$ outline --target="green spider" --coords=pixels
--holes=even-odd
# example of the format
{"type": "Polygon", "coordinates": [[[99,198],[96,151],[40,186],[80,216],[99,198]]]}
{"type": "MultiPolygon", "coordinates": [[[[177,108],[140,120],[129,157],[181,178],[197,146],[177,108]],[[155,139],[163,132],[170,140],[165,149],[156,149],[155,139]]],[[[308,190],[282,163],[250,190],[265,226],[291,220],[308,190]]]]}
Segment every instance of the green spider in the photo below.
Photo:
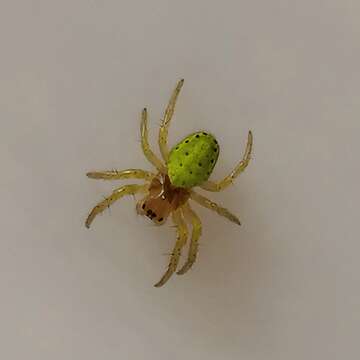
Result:
{"type": "Polygon", "coordinates": [[[214,136],[203,131],[194,133],[185,138],[169,151],[167,142],[169,125],[174,112],[176,101],[185,80],[180,80],[173,92],[161,123],[159,134],[159,146],[164,162],[159,159],[150,148],[148,141],[147,110],[143,108],[141,126],[141,141],[142,149],[148,161],[157,169],[155,173],[138,169],[134,169],[93,172],[86,173],[88,177],[94,179],[115,180],[132,178],[145,180],[145,184],[141,185],[135,184],[125,185],[114,190],[111,195],[96,205],[89,214],[85,224],[88,229],[96,216],[125,195],[143,193],[144,197],[137,203],[136,207],[138,214],[146,216],[158,225],[163,225],[170,214],[177,230],[177,239],[171,255],[167,270],[155,287],[162,287],[177,269],[182,249],[186,243],[188,235],[187,221],[192,225],[192,232],[187,261],[176,274],[184,274],[191,268],[196,259],[202,228],[201,221],[189,204],[189,200],[193,200],[204,207],[214,211],[240,226],[238,218],[227,210],[203,196],[193,190],[193,187],[199,186],[204,190],[215,192],[221,191],[230,185],[235,178],[246,168],[250,160],[253,141],[252,134],[249,130],[247,145],[243,158],[229,175],[219,182],[208,181],[219,155],[219,146],[214,136]]]}

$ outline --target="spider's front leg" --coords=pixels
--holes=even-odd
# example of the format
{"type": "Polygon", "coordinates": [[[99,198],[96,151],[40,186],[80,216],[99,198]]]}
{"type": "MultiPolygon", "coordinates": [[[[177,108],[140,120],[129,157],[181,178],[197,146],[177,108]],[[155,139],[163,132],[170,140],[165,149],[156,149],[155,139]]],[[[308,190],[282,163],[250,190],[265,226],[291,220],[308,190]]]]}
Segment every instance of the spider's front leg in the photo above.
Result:
{"type": "Polygon", "coordinates": [[[182,267],[177,273],[179,275],[185,274],[192,266],[196,260],[198,249],[199,243],[199,239],[201,235],[202,229],[202,225],[200,219],[197,214],[193,211],[187,202],[183,207],[185,214],[191,222],[192,226],[192,233],[190,245],[189,249],[188,258],[184,265],[182,267]]]}
{"type": "Polygon", "coordinates": [[[184,82],[185,80],[181,79],[174,90],[170,99],[162,120],[159,132],[159,143],[160,151],[165,162],[167,162],[169,155],[169,151],[167,143],[168,137],[168,130],[174,111],[177,99],[184,82]]]}
{"type": "Polygon", "coordinates": [[[177,268],[182,249],[186,243],[188,233],[187,228],[182,212],[181,208],[178,208],[173,214],[172,218],[175,225],[177,229],[177,240],[172,252],[167,270],[159,282],[154,285],[156,287],[160,287],[164,285],[176,270],[177,268]]]}
{"type": "Polygon", "coordinates": [[[114,190],[110,196],[106,198],[95,206],[90,213],[87,218],[85,224],[88,229],[91,223],[98,214],[102,212],[112,204],[121,198],[126,195],[133,195],[140,192],[146,192],[148,188],[148,185],[140,185],[133,184],[127,185],[121,187],[114,190]]]}
{"type": "Polygon", "coordinates": [[[218,182],[208,181],[201,185],[202,189],[213,192],[217,192],[222,190],[229,186],[238,175],[243,172],[250,162],[253,142],[253,137],[251,131],[249,131],[248,136],[248,140],[247,144],[243,158],[230,174],[222,180],[218,182]]]}

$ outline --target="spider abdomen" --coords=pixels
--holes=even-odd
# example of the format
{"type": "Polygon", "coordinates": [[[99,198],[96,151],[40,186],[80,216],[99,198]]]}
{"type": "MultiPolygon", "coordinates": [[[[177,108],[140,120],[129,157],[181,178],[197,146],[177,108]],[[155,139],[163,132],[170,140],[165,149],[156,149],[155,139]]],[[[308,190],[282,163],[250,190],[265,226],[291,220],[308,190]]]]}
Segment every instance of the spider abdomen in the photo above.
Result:
{"type": "Polygon", "coordinates": [[[168,174],[171,182],[175,187],[189,188],[200,185],[207,180],[212,172],[218,158],[219,152],[219,146],[214,136],[205,132],[197,132],[188,136],[171,149],[167,165],[168,169],[168,174]]]}

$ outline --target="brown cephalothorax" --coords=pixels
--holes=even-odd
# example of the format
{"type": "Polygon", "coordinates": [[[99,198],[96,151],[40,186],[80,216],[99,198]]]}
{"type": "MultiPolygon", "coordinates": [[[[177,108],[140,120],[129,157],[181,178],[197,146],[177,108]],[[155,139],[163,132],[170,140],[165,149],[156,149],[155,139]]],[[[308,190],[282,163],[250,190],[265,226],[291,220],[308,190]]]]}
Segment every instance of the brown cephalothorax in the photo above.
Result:
{"type": "Polygon", "coordinates": [[[148,191],[148,195],[143,199],[137,203],[137,210],[138,214],[146,216],[151,219],[154,223],[159,225],[165,222],[169,215],[187,202],[190,196],[189,190],[173,186],[170,181],[169,176],[166,174],[158,173],[158,175],[154,177],[150,184],[148,191]]]}

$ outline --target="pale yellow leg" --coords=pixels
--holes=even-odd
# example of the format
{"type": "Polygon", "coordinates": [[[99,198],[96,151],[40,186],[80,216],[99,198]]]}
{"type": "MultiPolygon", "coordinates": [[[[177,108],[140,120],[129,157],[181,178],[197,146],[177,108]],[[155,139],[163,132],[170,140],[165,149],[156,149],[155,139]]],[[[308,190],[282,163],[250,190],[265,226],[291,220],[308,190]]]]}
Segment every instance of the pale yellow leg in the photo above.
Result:
{"type": "Polygon", "coordinates": [[[226,209],[213,202],[207,198],[194,191],[191,191],[190,198],[195,201],[199,204],[206,208],[207,208],[216,212],[220,215],[225,217],[229,220],[239,225],[241,225],[241,224],[238,218],[229,211],[226,209]]]}
{"type": "Polygon", "coordinates": [[[127,179],[131,178],[138,179],[144,179],[150,182],[155,175],[155,174],[150,172],[139,169],[127,169],[125,170],[115,170],[96,172],[89,172],[86,174],[89,178],[93,179],[114,180],[127,179]]]}
{"type": "Polygon", "coordinates": [[[148,185],[140,185],[133,184],[129,185],[126,185],[114,190],[110,196],[106,198],[95,206],[90,213],[87,218],[85,224],[88,229],[91,223],[98,214],[102,212],[112,204],[121,198],[126,195],[130,195],[135,194],[140,192],[144,192],[148,189],[148,185]]]}
{"type": "Polygon", "coordinates": [[[171,119],[173,115],[177,99],[184,82],[183,78],[178,83],[172,94],[162,120],[159,132],[159,145],[162,156],[165,162],[167,162],[169,154],[169,151],[167,143],[168,137],[168,130],[170,123],[171,119]]]}
{"type": "Polygon", "coordinates": [[[148,141],[148,137],[147,116],[147,111],[145,107],[142,112],[142,118],[140,130],[141,132],[141,143],[143,151],[143,152],[145,156],[151,164],[153,164],[158,170],[162,172],[166,172],[166,169],[164,165],[161,160],[157,157],[151,149],[148,141]]]}
{"type": "Polygon", "coordinates": [[[160,287],[164,285],[176,270],[178,265],[179,259],[181,255],[181,251],[183,247],[186,243],[188,233],[186,224],[181,209],[177,209],[173,214],[172,218],[177,229],[177,240],[172,252],[167,270],[159,282],[155,284],[155,287],[160,287]]]}
{"type": "Polygon", "coordinates": [[[190,220],[192,224],[192,234],[187,261],[177,273],[177,274],[181,275],[186,273],[192,266],[196,259],[199,243],[199,239],[201,235],[202,229],[202,225],[200,219],[196,213],[191,209],[187,202],[183,207],[185,214],[190,220]]]}
{"type": "Polygon", "coordinates": [[[249,131],[248,136],[248,140],[245,152],[243,158],[231,173],[222,180],[220,182],[216,182],[208,181],[201,185],[201,188],[208,191],[217,192],[222,190],[229,186],[238,175],[245,170],[248,165],[251,158],[252,147],[253,143],[253,138],[252,133],[253,132],[249,131]]]}

